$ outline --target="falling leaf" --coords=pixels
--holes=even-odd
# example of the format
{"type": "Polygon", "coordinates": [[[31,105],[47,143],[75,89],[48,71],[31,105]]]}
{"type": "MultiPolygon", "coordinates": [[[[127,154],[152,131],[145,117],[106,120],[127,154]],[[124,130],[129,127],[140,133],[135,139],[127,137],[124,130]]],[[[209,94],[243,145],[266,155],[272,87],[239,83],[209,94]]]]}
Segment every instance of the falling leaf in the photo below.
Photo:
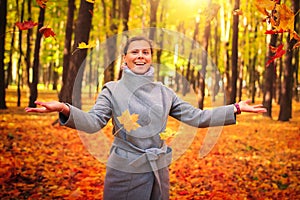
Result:
{"type": "Polygon", "coordinates": [[[268,67],[271,63],[275,61],[275,59],[282,57],[286,52],[283,48],[283,44],[279,45],[277,48],[271,47],[270,46],[271,50],[271,51],[275,51],[275,55],[270,58],[267,62],[266,66],[268,67]]]}
{"type": "Polygon", "coordinates": [[[30,20],[31,21],[24,21],[23,23],[19,22],[16,22],[15,24],[19,29],[20,30],[27,30],[32,28],[37,25],[39,24],[37,23],[36,23],[30,20]]]}
{"type": "Polygon", "coordinates": [[[243,15],[243,11],[239,9],[237,9],[233,11],[233,15],[243,15]]]}
{"type": "Polygon", "coordinates": [[[279,7],[279,24],[276,28],[276,30],[284,30],[289,31],[292,35],[294,31],[294,14],[292,10],[284,4],[281,4],[279,7]]]}
{"type": "Polygon", "coordinates": [[[278,30],[268,30],[264,33],[267,34],[277,34],[286,32],[288,31],[285,31],[282,29],[278,30]]]}
{"type": "Polygon", "coordinates": [[[46,6],[46,4],[48,0],[36,0],[37,3],[41,8],[45,8],[46,6]]]}
{"type": "Polygon", "coordinates": [[[121,116],[117,117],[121,124],[123,124],[124,127],[126,131],[131,132],[129,131],[135,130],[141,126],[137,123],[139,115],[137,114],[133,114],[131,115],[128,109],[124,111],[121,116]]]}
{"type": "Polygon", "coordinates": [[[269,0],[255,0],[254,5],[257,7],[258,11],[265,15],[269,16],[269,12],[268,14],[267,10],[273,10],[275,8],[276,2],[269,0]]]}
{"type": "Polygon", "coordinates": [[[89,43],[91,44],[86,44],[85,42],[81,42],[81,44],[80,42],[77,48],[80,49],[85,49],[92,48],[96,46],[95,42],[89,43]]]}
{"type": "Polygon", "coordinates": [[[86,2],[94,4],[95,2],[95,0],[86,0],[86,2]]]}
{"type": "Polygon", "coordinates": [[[39,32],[44,35],[45,38],[47,38],[51,36],[54,37],[56,35],[51,28],[50,28],[43,26],[43,27],[39,29],[39,32]]]}

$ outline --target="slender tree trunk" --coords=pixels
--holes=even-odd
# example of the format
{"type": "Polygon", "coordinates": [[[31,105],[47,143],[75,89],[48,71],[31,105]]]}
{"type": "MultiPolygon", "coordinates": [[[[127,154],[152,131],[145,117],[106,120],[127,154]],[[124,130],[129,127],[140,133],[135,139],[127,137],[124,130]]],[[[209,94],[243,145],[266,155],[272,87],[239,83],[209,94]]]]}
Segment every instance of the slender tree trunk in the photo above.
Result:
{"type": "MultiPolygon", "coordinates": [[[[264,78],[265,79],[264,88],[263,105],[267,110],[266,114],[265,112],[264,114],[265,116],[272,117],[272,108],[273,90],[273,85],[275,77],[275,65],[273,61],[266,69],[265,71],[264,78]]],[[[270,45],[272,46],[276,46],[277,36],[276,34],[272,34],[271,37],[270,45]]],[[[270,50],[269,49],[268,58],[269,58],[273,56],[275,54],[270,50]]]]}
{"type": "MultiPolygon", "coordinates": [[[[21,73],[22,68],[21,66],[23,53],[22,46],[22,31],[20,31],[19,34],[19,54],[17,72],[18,77],[17,81],[17,97],[18,95],[17,102],[17,106],[20,107],[21,105],[21,83],[22,71],[21,73]]],[[[24,10],[25,0],[23,0],[21,5],[21,10],[20,21],[23,22],[24,14],[24,10]]],[[[19,5],[19,1],[17,0],[17,5],[19,5]]],[[[19,11],[18,12],[19,14],[19,11]]]]}
{"type": "Polygon", "coordinates": [[[155,38],[156,29],[157,25],[157,13],[158,7],[160,0],[150,0],[150,24],[151,30],[150,28],[149,38],[150,40],[154,40],[155,38]]]}
{"type": "Polygon", "coordinates": [[[71,95],[64,90],[68,89],[63,85],[67,85],[67,80],[70,63],[71,53],[71,47],[73,31],[74,18],[75,4],[75,0],[68,0],[68,12],[66,26],[66,33],[65,37],[63,62],[63,67],[62,84],[63,86],[59,94],[59,101],[66,102],[71,102],[71,98],[66,95],[71,95]]]}
{"type": "Polygon", "coordinates": [[[109,32],[106,33],[106,39],[107,37],[106,44],[106,48],[107,62],[106,67],[104,73],[104,83],[114,80],[115,76],[115,66],[116,56],[117,44],[117,40],[116,35],[118,31],[118,23],[119,19],[118,12],[117,13],[118,9],[117,10],[118,5],[116,0],[112,0],[112,7],[110,10],[110,19],[109,32]]]}
{"type": "Polygon", "coordinates": [[[200,72],[199,89],[199,95],[198,104],[198,108],[203,109],[204,107],[205,90],[205,86],[206,70],[208,59],[208,50],[211,25],[211,23],[210,21],[206,21],[206,25],[205,27],[204,34],[203,45],[204,51],[202,51],[202,67],[200,72]]]}
{"type": "Polygon", "coordinates": [[[131,0],[122,0],[122,7],[121,5],[122,13],[122,17],[123,31],[128,31],[128,23],[130,10],[131,4],[131,0]]]}
{"type": "MultiPolygon", "coordinates": [[[[85,61],[87,54],[87,49],[79,50],[70,58],[70,63],[67,78],[65,83],[62,88],[61,93],[65,95],[64,98],[64,102],[71,103],[76,107],[81,108],[81,93],[83,74],[85,66],[85,61]]],[[[84,0],[80,0],[80,5],[78,17],[75,28],[75,38],[73,50],[74,48],[75,50],[80,42],[85,42],[87,45],[89,41],[89,35],[91,27],[92,20],[92,16],[90,12],[93,12],[93,4],[88,2],[84,0]]]]}
{"type": "MultiPolygon", "coordinates": [[[[27,41],[26,54],[25,58],[26,66],[26,70],[27,84],[29,88],[30,86],[30,77],[31,61],[31,45],[32,33],[33,33],[32,29],[28,29],[27,32],[27,41]]],[[[28,11],[27,9],[28,15],[29,15],[28,20],[31,20],[31,0],[28,0],[27,3],[27,7],[28,11]]]]}
{"type": "Polygon", "coordinates": [[[4,1],[0,1],[0,11],[1,9],[0,18],[0,59],[0,109],[5,109],[7,108],[5,98],[6,94],[5,89],[5,80],[4,61],[5,43],[5,32],[6,24],[7,6],[7,1],[5,0],[4,1]]]}
{"type": "Polygon", "coordinates": [[[36,105],[34,102],[37,100],[38,92],[37,88],[39,76],[40,55],[40,50],[42,34],[39,31],[39,29],[43,27],[45,16],[45,10],[44,8],[40,8],[40,10],[38,22],[38,28],[36,36],[34,53],[33,68],[32,67],[33,72],[33,76],[32,81],[30,85],[30,92],[29,103],[29,107],[36,107],[36,105]]]}
{"type": "MultiPolygon", "coordinates": [[[[233,20],[233,29],[232,48],[232,52],[231,67],[232,65],[231,72],[231,89],[230,102],[228,103],[235,103],[236,101],[237,87],[238,69],[238,34],[239,30],[238,26],[239,22],[239,15],[234,15],[233,20]]],[[[235,10],[239,9],[240,0],[235,0],[234,10],[235,10]]]]}
{"type": "Polygon", "coordinates": [[[11,84],[12,80],[12,69],[13,57],[14,47],[13,49],[14,45],[15,38],[16,32],[15,34],[16,26],[14,26],[13,29],[12,37],[10,45],[11,45],[11,47],[9,53],[9,61],[7,71],[7,75],[6,79],[5,88],[8,88],[8,85],[11,84]]]}

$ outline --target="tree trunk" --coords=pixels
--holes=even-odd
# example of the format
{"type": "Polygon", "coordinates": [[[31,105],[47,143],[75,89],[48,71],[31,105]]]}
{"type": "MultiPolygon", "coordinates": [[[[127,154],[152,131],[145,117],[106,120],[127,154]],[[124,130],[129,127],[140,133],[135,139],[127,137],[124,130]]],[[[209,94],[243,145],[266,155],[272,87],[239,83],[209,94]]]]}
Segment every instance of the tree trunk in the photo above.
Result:
{"type": "MultiPolygon", "coordinates": [[[[20,107],[21,105],[21,78],[22,74],[21,72],[22,68],[21,65],[23,53],[22,48],[22,31],[19,31],[19,55],[17,69],[17,73],[18,77],[17,81],[17,106],[20,107]]],[[[24,10],[25,0],[23,0],[22,4],[21,9],[20,21],[23,22],[24,14],[24,10]]],[[[19,1],[18,0],[16,1],[17,5],[19,5],[19,1]]],[[[19,9],[17,12],[19,13],[19,9]]]]}
{"type": "MultiPolygon", "coordinates": [[[[238,69],[238,34],[239,30],[238,26],[239,22],[239,15],[234,15],[233,20],[233,29],[232,48],[232,52],[231,67],[232,65],[231,72],[231,88],[230,101],[229,103],[231,104],[236,102],[237,87],[238,69]]],[[[235,0],[234,10],[240,9],[239,8],[240,0],[235,0]]]]}
{"type": "Polygon", "coordinates": [[[45,16],[45,10],[44,8],[40,8],[40,10],[38,22],[38,26],[35,43],[34,55],[33,68],[32,67],[33,72],[33,76],[32,81],[30,84],[30,92],[29,103],[29,107],[36,107],[36,105],[34,102],[37,100],[38,92],[37,88],[39,76],[40,55],[40,48],[42,35],[39,31],[39,29],[43,27],[45,16]]]}
{"type": "Polygon", "coordinates": [[[123,32],[128,31],[129,27],[128,29],[128,23],[130,10],[131,4],[131,0],[122,0],[122,7],[121,5],[122,13],[122,20],[123,28],[123,32]]]}
{"type": "Polygon", "coordinates": [[[210,33],[211,25],[210,26],[210,21],[206,21],[206,24],[204,32],[203,46],[204,50],[200,53],[202,53],[202,66],[200,74],[199,87],[199,95],[198,104],[198,108],[203,109],[204,107],[205,90],[205,86],[206,70],[208,59],[208,50],[210,33]]]}
{"type": "MultiPolygon", "coordinates": [[[[263,105],[267,110],[267,112],[263,114],[266,116],[271,117],[272,117],[272,108],[273,90],[273,85],[275,77],[275,65],[273,61],[266,69],[265,71],[264,78],[265,79],[264,88],[263,105]]],[[[277,36],[277,34],[272,34],[271,37],[270,46],[276,46],[277,36]]],[[[275,55],[274,54],[270,49],[268,53],[268,58],[270,58],[275,55]]]]}
{"type": "Polygon", "coordinates": [[[156,29],[157,25],[157,13],[158,7],[160,0],[150,0],[150,29],[149,38],[150,40],[154,40],[155,38],[156,29]]]}
{"type": "Polygon", "coordinates": [[[114,68],[116,59],[117,45],[117,39],[116,35],[118,32],[118,21],[120,16],[117,15],[120,14],[116,11],[118,11],[117,7],[118,5],[116,0],[112,0],[112,7],[110,10],[110,21],[109,32],[106,33],[106,49],[107,61],[105,65],[106,67],[104,73],[104,83],[111,81],[113,81],[115,77],[115,72],[114,68]]]}
{"type": "MultiPolygon", "coordinates": [[[[27,42],[26,53],[25,59],[26,65],[26,74],[27,80],[27,84],[30,88],[30,77],[31,61],[31,45],[32,33],[33,33],[32,29],[28,29],[27,32],[27,39],[26,44],[27,42]]],[[[28,11],[27,9],[28,15],[29,15],[28,20],[31,20],[31,0],[28,0],[27,3],[27,7],[28,11]]]]}
{"type": "MultiPolygon", "coordinates": [[[[66,81],[61,90],[61,92],[64,96],[64,102],[70,103],[79,108],[81,108],[81,91],[83,74],[85,66],[85,61],[87,54],[87,49],[83,49],[77,51],[70,59],[70,63],[67,77],[66,81]]],[[[84,0],[80,0],[80,5],[78,17],[75,28],[75,34],[74,45],[73,49],[76,49],[79,43],[84,41],[87,45],[89,40],[89,35],[91,27],[92,17],[91,13],[89,13],[93,11],[93,4],[88,2],[84,0]]]]}
{"type": "MultiPolygon", "coordinates": [[[[289,121],[290,118],[292,118],[292,105],[293,85],[293,62],[292,64],[293,58],[293,54],[294,52],[293,47],[296,43],[297,42],[294,38],[290,40],[291,35],[289,34],[287,39],[288,45],[285,57],[283,73],[284,73],[284,78],[282,84],[281,96],[280,101],[280,109],[278,121],[289,121]]],[[[299,0],[294,0],[293,3],[294,13],[296,13],[299,9],[299,0]]],[[[294,23],[294,28],[298,27],[296,26],[297,20],[295,20],[294,23]]]]}
{"type": "Polygon", "coordinates": [[[11,48],[14,47],[15,38],[16,32],[15,34],[16,30],[15,32],[16,28],[16,26],[14,26],[13,29],[12,37],[10,45],[11,45],[11,46],[9,53],[9,61],[7,69],[7,75],[6,79],[5,88],[8,88],[8,85],[11,84],[12,80],[12,68],[13,58],[14,48],[11,48]]]}
{"type": "Polygon", "coordinates": [[[7,108],[5,98],[6,95],[5,90],[5,80],[4,65],[4,61],[5,43],[5,32],[6,24],[7,6],[7,1],[5,0],[4,1],[0,1],[0,11],[1,9],[0,18],[0,59],[0,109],[5,109],[7,108]]]}
{"type": "Polygon", "coordinates": [[[64,90],[68,89],[63,86],[66,85],[70,63],[71,53],[71,48],[73,29],[74,18],[75,4],[75,0],[68,0],[68,11],[66,29],[66,33],[65,37],[63,62],[63,68],[62,83],[63,87],[60,92],[59,95],[59,101],[66,102],[71,102],[71,98],[69,97],[70,98],[67,97],[68,93],[64,90]]]}

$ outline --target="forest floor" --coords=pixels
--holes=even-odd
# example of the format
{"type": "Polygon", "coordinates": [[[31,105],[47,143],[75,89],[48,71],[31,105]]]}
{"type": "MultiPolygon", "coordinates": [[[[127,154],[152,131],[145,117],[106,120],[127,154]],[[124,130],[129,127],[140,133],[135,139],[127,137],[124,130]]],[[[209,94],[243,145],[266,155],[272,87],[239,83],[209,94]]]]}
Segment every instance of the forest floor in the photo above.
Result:
{"type": "MultiPolygon", "coordinates": [[[[205,128],[196,130],[196,134],[191,134],[194,129],[179,139],[186,145],[184,151],[180,153],[170,166],[170,200],[197,199],[300,199],[300,102],[293,102],[293,108],[292,119],[288,122],[279,122],[277,118],[279,111],[279,106],[274,102],[273,107],[273,119],[260,115],[243,113],[237,117],[237,125],[223,127],[222,132],[216,145],[208,155],[201,158],[199,152],[205,136],[209,129],[205,128]]],[[[1,154],[0,161],[0,199],[102,199],[105,172],[105,163],[104,158],[107,152],[102,152],[102,156],[96,156],[92,144],[87,144],[86,140],[92,139],[93,142],[100,142],[105,140],[107,145],[112,140],[110,124],[101,131],[103,134],[92,136],[85,136],[75,130],[60,126],[58,123],[54,123],[57,119],[57,114],[30,114],[23,112],[28,103],[26,94],[22,94],[21,107],[16,107],[16,92],[10,89],[7,93],[7,100],[8,110],[0,110],[0,148],[1,154]]],[[[181,125],[176,121],[170,118],[167,128],[168,135],[167,142],[172,143],[177,136],[181,125]]],[[[57,93],[46,91],[39,91],[39,100],[47,101],[57,99],[57,93]]],[[[106,151],[110,148],[101,148],[106,145],[100,144],[95,147],[106,151]]],[[[174,151],[181,145],[177,146],[173,144],[174,151]]]]}

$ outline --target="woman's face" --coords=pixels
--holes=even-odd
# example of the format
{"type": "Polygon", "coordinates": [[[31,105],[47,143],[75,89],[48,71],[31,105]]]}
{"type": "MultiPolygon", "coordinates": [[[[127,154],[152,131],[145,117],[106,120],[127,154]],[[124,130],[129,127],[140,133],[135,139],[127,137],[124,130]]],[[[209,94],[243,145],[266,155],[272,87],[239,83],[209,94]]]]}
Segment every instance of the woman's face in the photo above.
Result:
{"type": "Polygon", "coordinates": [[[152,61],[151,49],[150,45],[147,41],[143,40],[136,40],[138,41],[134,41],[129,44],[127,54],[123,56],[123,61],[127,63],[128,68],[133,72],[137,74],[145,74],[149,69],[151,65],[152,61]]]}

